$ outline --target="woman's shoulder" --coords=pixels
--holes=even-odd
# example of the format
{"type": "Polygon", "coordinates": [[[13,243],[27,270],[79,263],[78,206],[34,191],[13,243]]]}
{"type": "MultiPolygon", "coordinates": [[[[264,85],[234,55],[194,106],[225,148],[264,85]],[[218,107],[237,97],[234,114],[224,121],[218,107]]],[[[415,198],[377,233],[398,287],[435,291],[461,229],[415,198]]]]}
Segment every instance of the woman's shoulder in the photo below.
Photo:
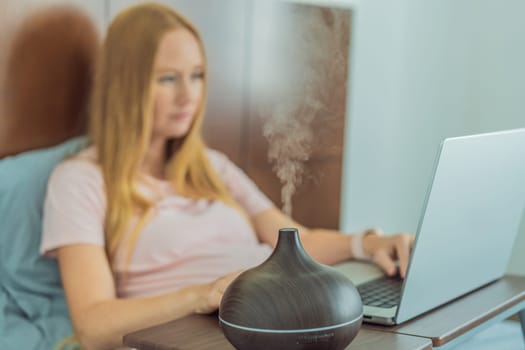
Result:
{"type": "Polygon", "coordinates": [[[243,172],[239,166],[224,153],[220,151],[213,149],[207,148],[206,151],[209,161],[211,165],[214,169],[223,179],[226,178],[236,177],[243,172]]]}
{"type": "Polygon", "coordinates": [[[66,181],[73,181],[80,178],[89,179],[92,181],[102,181],[102,173],[97,161],[96,152],[94,147],[89,147],[72,156],[61,161],[55,168],[50,178],[57,180],[58,179],[66,181]]]}
{"type": "Polygon", "coordinates": [[[218,150],[210,148],[206,148],[205,151],[205,152],[210,160],[210,161],[225,160],[225,159],[228,160],[228,158],[226,154],[218,150]]]}
{"type": "Polygon", "coordinates": [[[225,153],[222,152],[218,150],[209,148],[206,148],[205,152],[212,166],[215,170],[220,171],[232,164],[232,162],[225,153]]]}

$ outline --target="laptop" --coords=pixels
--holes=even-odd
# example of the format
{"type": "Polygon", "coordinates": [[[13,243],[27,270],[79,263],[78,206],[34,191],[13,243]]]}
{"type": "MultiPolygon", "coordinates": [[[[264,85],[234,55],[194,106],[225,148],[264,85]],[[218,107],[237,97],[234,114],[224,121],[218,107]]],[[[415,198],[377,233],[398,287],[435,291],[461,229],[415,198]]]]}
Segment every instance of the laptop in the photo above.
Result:
{"type": "Polygon", "coordinates": [[[384,276],[357,286],[364,302],[364,322],[388,325],[400,324],[498,279],[505,273],[519,228],[525,204],[525,129],[512,130],[444,139],[441,145],[435,165],[433,177],[427,193],[409,262],[406,278],[402,280],[398,277],[391,278],[384,276]]]}

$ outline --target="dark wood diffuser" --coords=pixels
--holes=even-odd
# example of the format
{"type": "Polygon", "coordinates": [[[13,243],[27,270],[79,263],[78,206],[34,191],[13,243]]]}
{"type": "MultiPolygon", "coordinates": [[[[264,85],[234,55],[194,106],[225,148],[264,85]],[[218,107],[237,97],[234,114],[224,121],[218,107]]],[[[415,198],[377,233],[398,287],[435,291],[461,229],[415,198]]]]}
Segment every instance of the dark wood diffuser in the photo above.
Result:
{"type": "Polygon", "coordinates": [[[273,254],[262,264],[241,274],[226,290],[219,309],[219,318],[222,329],[227,339],[239,350],[298,349],[326,349],[336,350],[343,349],[353,340],[361,326],[363,310],[360,296],[351,281],[342,274],[331,267],[319,264],[306,253],[300,242],[298,231],[294,228],[280,229],[278,242],[273,254]]]}

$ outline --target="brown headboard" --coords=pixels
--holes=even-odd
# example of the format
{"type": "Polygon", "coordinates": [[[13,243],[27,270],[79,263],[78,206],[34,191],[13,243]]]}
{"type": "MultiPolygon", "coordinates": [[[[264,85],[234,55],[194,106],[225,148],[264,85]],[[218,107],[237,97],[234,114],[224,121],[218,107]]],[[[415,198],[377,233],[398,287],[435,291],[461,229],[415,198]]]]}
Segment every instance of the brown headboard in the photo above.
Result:
{"type": "Polygon", "coordinates": [[[98,33],[93,21],[82,11],[74,7],[55,6],[35,11],[24,19],[17,28],[11,38],[4,70],[5,78],[2,83],[4,92],[0,98],[1,111],[0,120],[0,158],[9,155],[32,149],[55,145],[71,137],[85,132],[87,103],[92,80],[95,60],[100,44],[98,33]]]}

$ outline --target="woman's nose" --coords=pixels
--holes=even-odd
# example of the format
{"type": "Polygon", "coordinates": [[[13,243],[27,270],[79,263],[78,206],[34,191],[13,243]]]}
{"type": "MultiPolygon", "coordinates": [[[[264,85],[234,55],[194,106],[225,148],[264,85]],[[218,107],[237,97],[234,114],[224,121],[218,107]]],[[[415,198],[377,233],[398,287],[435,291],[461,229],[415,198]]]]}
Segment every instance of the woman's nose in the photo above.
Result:
{"type": "Polygon", "coordinates": [[[185,79],[180,82],[177,93],[176,98],[177,103],[181,105],[188,104],[191,100],[191,90],[190,81],[189,81],[185,79]]]}

